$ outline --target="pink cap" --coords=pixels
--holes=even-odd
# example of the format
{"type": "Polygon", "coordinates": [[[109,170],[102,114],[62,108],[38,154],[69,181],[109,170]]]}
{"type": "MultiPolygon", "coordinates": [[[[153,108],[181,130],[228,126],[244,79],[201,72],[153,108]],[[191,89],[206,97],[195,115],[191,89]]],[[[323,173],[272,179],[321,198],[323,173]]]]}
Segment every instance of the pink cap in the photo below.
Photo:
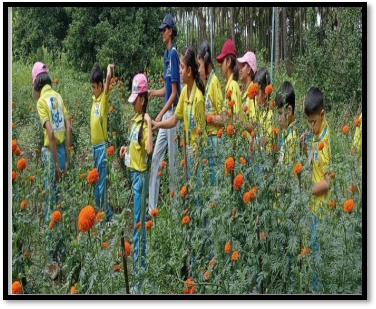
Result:
{"type": "Polygon", "coordinates": [[[221,54],[216,57],[217,62],[222,62],[225,57],[230,54],[234,55],[236,58],[237,54],[236,49],[234,42],[230,39],[227,39],[224,44],[222,48],[221,54]]]}
{"type": "Polygon", "coordinates": [[[254,53],[252,52],[247,52],[243,57],[239,58],[237,58],[237,61],[240,63],[248,63],[252,70],[255,75],[257,71],[257,66],[256,57],[254,53]]]}
{"type": "Polygon", "coordinates": [[[39,74],[44,73],[49,71],[48,66],[44,64],[41,62],[36,62],[33,67],[32,70],[32,81],[34,85],[34,83],[36,78],[39,74]]]}
{"type": "Polygon", "coordinates": [[[132,91],[130,96],[128,100],[129,103],[134,103],[139,93],[143,93],[148,91],[148,85],[146,76],[142,74],[138,74],[133,78],[132,85],[132,91]]]}

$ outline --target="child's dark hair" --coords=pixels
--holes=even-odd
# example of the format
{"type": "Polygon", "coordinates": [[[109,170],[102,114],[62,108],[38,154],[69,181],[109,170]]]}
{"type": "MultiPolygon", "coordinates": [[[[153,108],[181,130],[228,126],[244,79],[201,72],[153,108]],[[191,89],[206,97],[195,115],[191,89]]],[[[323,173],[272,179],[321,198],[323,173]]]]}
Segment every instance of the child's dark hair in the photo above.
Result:
{"type": "Polygon", "coordinates": [[[185,63],[187,67],[191,67],[192,73],[197,86],[204,95],[205,91],[205,87],[201,79],[199,74],[197,61],[195,53],[193,47],[189,46],[185,46],[187,47],[184,47],[181,54],[182,54],[185,63]]]}
{"type": "Polygon", "coordinates": [[[211,56],[211,52],[209,44],[207,40],[205,40],[200,46],[198,50],[198,58],[203,60],[204,61],[205,73],[207,77],[208,75],[208,69],[210,65],[213,67],[214,67],[211,56]]]}
{"type": "Polygon", "coordinates": [[[52,81],[48,73],[46,72],[45,72],[38,75],[35,80],[33,89],[37,92],[40,92],[43,87],[47,84],[51,86],[52,86],[52,81]]]}
{"type": "Polygon", "coordinates": [[[259,89],[261,88],[262,91],[265,91],[266,85],[267,87],[270,83],[270,78],[269,73],[265,67],[264,67],[257,71],[257,72],[253,81],[259,85],[259,89]]]}
{"type": "Polygon", "coordinates": [[[101,68],[98,63],[95,63],[91,71],[90,77],[90,81],[91,83],[95,83],[99,85],[99,83],[102,83],[103,86],[103,73],[101,68]]]}
{"type": "Polygon", "coordinates": [[[284,81],[278,90],[276,94],[276,96],[275,101],[278,108],[282,108],[284,105],[286,108],[291,105],[292,109],[292,114],[294,114],[295,106],[295,94],[294,89],[291,83],[287,81],[284,81]]]}
{"type": "Polygon", "coordinates": [[[308,91],[305,100],[304,111],[307,116],[317,114],[321,112],[323,108],[323,95],[319,88],[315,87],[311,87],[308,91]]]}
{"type": "Polygon", "coordinates": [[[230,68],[232,69],[233,73],[233,80],[237,81],[239,78],[239,69],[237,65],[237,60],[236,56],[232,54],[228,54],[226,57],[226,59],[230,59],[231,63],[230,64],[230,68]]]}
{"type": "MultiPolygon", "coordinates": [[[[143,97],[144,99],[144,103],[142,107],[142,120],[140,129],[138,133],[138,142],[140,146],[143,135],[144,117],[144,116],[147,110],[148,100],[148,91],[141,93],[138,94],[139,97],[143,97]]],[[[148,133],[151,134],[151,132],[148,133]]]]}

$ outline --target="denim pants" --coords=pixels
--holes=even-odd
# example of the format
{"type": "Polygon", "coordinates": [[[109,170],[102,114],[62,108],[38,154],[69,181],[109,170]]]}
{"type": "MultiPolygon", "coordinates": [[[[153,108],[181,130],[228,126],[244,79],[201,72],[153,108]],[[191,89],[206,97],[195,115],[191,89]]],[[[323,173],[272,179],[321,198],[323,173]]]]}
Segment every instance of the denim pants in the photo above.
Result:
{"type": "MultiPolygon", "coordinates": [[[[314,264],[316,263],[317,259],[317,253],[319,252],[320,248],[317,234],[317,230],[320,222],[318,218],[314,215],[314,221],[311,226],[311,241],[310,245],[311,251],[313,254],[313,258],[314,264]]],[[[316,267],[317,266],[313,265],[312,269],[312,275],[311,290],[312,294],[316,294],[317,290],[317,286],[319,282],[318,272],[316,267]]]]}
{"type": "Polygon", "coordinates": [[[135,280],[137,280],[138,271],[141,267],[145,269],[146,267],[146,231],[145,227],[146,207],[146,198],[148,186],[148,176],[147,171],[141,172],[135,170],[131,170],[130,175],[132,183],[133,196],[134,204],[134,217],[133,224],[134,222],[133,235],[134,257],[134,264],[135,280]],[[141,222],[141,226],[136,230],[135,226],[137,222],[141,222]]]}
{"type": "MultiPolygon", "coordinates": [[[[170,191],[174,190],[173,181],[175,178],[175,162],[177,147],[177,142],[174,141],[174,137],[178,135],[177,134],[179,127],[179,121],[175,128],[167,129],[159,129],[157,139],[154,148],[152,159],[150,174],[149,197],[149,214],[151,210],[157,207],[159,194],[160,184],[160,177],[158,177],[158,173],[167,148],[168,148],[169,174],[169,185],[170,191]]],[[[174,113],[174,108],[172,108],[166,112],[162,119],[165,120],[171,117],[174,113]]]]}
{"type": "Polygon", "coordinates": [[[108,173],[107,166],[107,159],[106,155],[107,147],[108,146],[107,142],[103,142],[93,146],[93,155],[94,167],[97,168],[99,176],[99,181],[95,185],[94,190],[95,202],[99,209],[103,210],[106,204],[106,219],[109,220],[112,216],[112,212],[110,207],[108,203],[108,199],[106,198],[107,194],[107,184],[106,177],[108,173]]]}
{"type": "MultiPolygon", "coordinates": [[[[44,201],[45,205],[44,208],[45,224],[48,226],[51,219],[52,212],[56,207],[58,203],[59,193],[57,186],[53,183],[54,177],[54,163],[52,153],[48,147],[42,147],[42,159],[44,167],[44,184],[45,196],[44,201]]],[[[65,144],[63,143],[56,147],[59,168],[64,171],[65,169],[66,157],[66,153],[65,144]]],[[[50,244],[51,238],[51,232],[47,227],[47,241],[48,263],[52,263],[54,259],[53,255],[54,255],[57,249],[57,244],[50,244]]]]}

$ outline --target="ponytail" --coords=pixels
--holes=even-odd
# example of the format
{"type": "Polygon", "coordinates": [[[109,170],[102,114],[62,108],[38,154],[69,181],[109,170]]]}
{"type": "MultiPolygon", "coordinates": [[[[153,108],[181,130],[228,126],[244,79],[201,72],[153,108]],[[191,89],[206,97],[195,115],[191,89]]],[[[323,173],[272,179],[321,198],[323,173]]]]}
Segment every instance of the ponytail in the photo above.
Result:
{"type": "Polygon", "coordinates": [[[237,65],[237,61],[236,57],[232,54],[227,55],[227,57],[228,58],[229,58],[231,62],[230,65],[231,70],[232,69],[233,74],[233,78],[236,82],[239,78],[239,69],[237,65]]]}
{"type": "Polygon", "coordinates": [[[213,63],[212,63],[210,46],[207,40],[205,40],[200,46],[198,52],[198,58],[203,60],[204,61],[205,73],[207,77],[209,74],[208,70],[210,65],[213,67],[214,67],[213,63]]]}
{"type": "Polygon", "coordinates": [[[142,110],[142,120],[140,129],[138,133],[138,142],[140,146],[141,144],[141,143],[143,135],[144,117],[145,114],[147,109],[148,101],[148,92],[143,92],[145,93],[140,93],[139,96],[144,98],[144,102],[142,110]]]}
{"type": "Polygon", "coordinates": [[[199,73],[197,61],[195,53],[193,47],[189,46],[187,46],[183,48],[182,53],[181,53],[184,59],[184,61],[187,66],[187,67],[191,67],[191,68],[196,85],[204,95],[205,91],[205,87],[204,84],[201,79],[199,73]]]}

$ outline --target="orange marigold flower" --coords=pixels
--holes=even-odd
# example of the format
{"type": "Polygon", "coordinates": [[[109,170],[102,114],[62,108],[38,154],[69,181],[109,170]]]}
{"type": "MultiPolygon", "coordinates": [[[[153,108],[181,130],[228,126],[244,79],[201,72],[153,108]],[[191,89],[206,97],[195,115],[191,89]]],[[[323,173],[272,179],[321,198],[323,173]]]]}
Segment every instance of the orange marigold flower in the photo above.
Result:
{"type": "Polygon", "coordinates": [[[206,164],[207,163],[207,159],[205,157],[202,161],[203,164],[206,164]]]}
{"type": "Polygon", "coordinates": [[[20,282],[18,281],[14,281],[12,284],[12,294],[22,294],[22,287],[20,282]]]}
{"type": "Polygon", "coordinates": [[[98,211],[96,216],[95,217],[95,221],[100,222],[101,222],[102,218],[104,214],[104,211],[98,211]]]}
{"type": "Polygon", "coordinates": [[[21,152],[21,150],[17,147],[15,151],[15,155],[18,156],[20,156],[21,152]]]}
{"type": "Polygon", "coordinates": [[[176,142],[178,138],[177,136],[174,136],[174,141],[176,142]]]}
{"type": "Polygon", "coordinates": [[[29,178],[30,183],[31,182],[35,182],[35,177],[31,175],[29,178]]]}
{"type": "Polygon", "coordinates": [[[88,183],[91,184],[95,183],[95,182],[99,181],[99,176],[97,168],[92,169],[94,170],[89,171],[87,178],[88,183]]]}
{"type": "Polygon", "coordinates": [[[187,225],[190,221],[190,219],[188,215],[187,215],[183,217],[182,222],[183,225],[187,225]]]}
{"type": "Polygon", "coordinates": [[[361,122],[361,119],[360,118],[356,118],[354,121],[354,126],[357,127],[358,127],[360,122],[361,122]]]}
{"type": "Polygon", "coordinates": [[[13,127],[14,129],[15,125],[12,121],[12,129],[13,127]]]}
{"type": "Polygon", "coordinates": [[[148,230],[153,226],[153,224],[152,220],[148,220],[145,224],[145,229],[148,230]]]}
{"type": "Polygon", "coordinates": [[[184,294],[194,294],[195,288],[195,281],[190,279],[191,278],[188,278],[185,283],[185,289],[183,291],[184,294]]]}
{"type": "Polygon", "coordinates": [[[24,158],[22,158],[18,160],[17,163],[17,168],[20,170],[22,170],[26,168],[26,159],[24,158]]]}
{"type": "Polygon", "coordinates": [[[46,190],[43,190],[42,192],[42,196],[44,196],[46,194],[46,190]]]}
{"type": "Polygon", "coordinates": [[[208,270],[206,270],[204,274],[204,280],[208,280],[210,276],[210,274],[208,270]]]}
{"type": "Polygon", "coordinates": [[[75,286],[72,286],[70,289],[70,294],[76,294],[76,290],[75,286]]]}
{"type": "Polygon", "coordinates": [[[126,256],[129,256],[131,251],[131,244],[127,241],[125,241],[124,244],[126,256]]]}
{"type": "Polygon", "coordinates": [[[222,128],[218,130],[217,133],[217,138],[221,138],[223,133],[223,129],[222,128]]]}
{"type": "Polygon", "coordinates": [[[57,210],[53,212],[51,216],[51,221],[55,222],[54,223],[62,221],[61,220],[62,216],[60,211],[57,210]]]}
{"type": "Polygon", "coordinates": [[[301,249],[301,253],[302,257],[304,257],[308,255],[309,255],[310,251],[308,247],[304,247],[301,249]]]}
{"type": "Polygon", "coordinates": [[[185,164],[185,160],[183,158],[180,163],[181,166],[184,166],[185,164]]]}
{"type": "Polygon", "coordinates": [[[258,93],[258,85],[257,83],[253,83],[248,89],[248,93],[247,93],[249,98],[251,99],[255,99],[254,98],[258,93]]]}
{"type": "Polygon", "coordinates": [[[276,105],[276,102],[274,101],[272,102],[270,102],[269,107],[269,109],[273,109],[276,105]]]}
{"type": "Polygon", "coordinates": [[[253,129],[251,133],[251,137],[254,138],[256,134],[256,129],[253,129]]]}
{"type": "Polygon", "coordinates": [[[278,145],[276,144],[272,144],[271,147],[271,151],[273,152],[277,150],[278,149],[278,145]]]}
{"type": "Polygon", "coordinates": [[[240,157],[239,162],[240,160],[240,163],[244,166],[246,163],[246,159],[244,157],[240,157]]]}
{"type": "Polygon", "coordinates": [[[231,247],[230,242],[226,242],[224,250],[226,254],[227,252],[227,254],[231,252],[231,247]]]}
{"type": "Polygon", "coordinates": [[[184,185],[181,189],[180,193],[181,197],[185,198],[184,197],[186,196],[187,192],[187,187],[185,186],[184,185]]]}
{"type": "Polygon", "coordinates": [[[230,88],[226,93],[226,99],[230,99],[232,94],[232,90],[230,88]]]}
{"type": "Polygon", "coordinates": [[[209,123],[213,123],[214,119],[214,118],[212,114],[209,114],[206,118],[206,122],[209,123]]]}
{"type": "Polygon", "coordinates": [[[180,145],[182,147],[184,147],[184,142],[185,141],[181,140],[180,145]]]}
{"type": "Polygon", "coordinates": [[[250,195],[250,199],[253,200],[256,198],[257,188],[255,187],[251,188],[249,191],[250,195]]]}
{"type": "Polygon", "coordinates": [[[24,200],[20,203],[20,206],[21,210],[25,210],[27,206],[27,202],[28,201],[24,200]]]}
{"type": "Polygon", "coordinates": [[[213,257],[209,263],[209,267],[214,267],[214,266],[216,262],[214,258],[213,257]]]}
{"type": "Polygon", "coordinates": [[[330,177],[330,178],[334,179],[336,174],[334,173],[336,172],[331,172],[330,177]]]}
{"type": "Polygon", "coordinates": [[[159,171],[158,173],[158,177],[160,177],[162,175],[162,171],[159,171]]]}
{"type": "Polygon", "coordinates": [[[266,95],[270,95],[273,91],[273,88],[271,84],[270,84],[268,85],[267,85],[265,89],[265,93],[266,95]]]}
{"type": "Polygon", "coordinates": [[[303,168],[303,167],[302,163],[298,162],[300,163],[297,163],[294,167],[293,171],[295,175],[297,175],[301,173],[303,168]]]}
{"type": "Polygon", "coordinates": [[[237,211],[238,210],[234,209],[232,211],[232,216],[234,220],[237,212],[237,211]]]}
{"type": "Polygon", "coordinates": [[[120,265],[119,264],[115,264],[114,266],[114,270],[115,272],[119,272],[120,270],[120,265]]]}
{"type": "Polygon", "coordinates": [[[354,191],[355,193],[358,189],[357,185],[351,186],[350,184],[349,188],[350,192],[354,193],[354,191]]]}
{"type": "Polygon", "coordinates": [[[69,114],[68,116],[68,120],[71,120],[72,119],[72,115],[69,114]]]}
{"type": "Polygon", "coordinates": [[[324,148],[324,142],[322,141],[320,141],[318,145],[319,152],[320,151],[324,148]]]}
{"type": "Polygon", "coordinates": [[[29,256],[29,255],[28,251],[24,251],[23,256],[24,258],[28,258],[29,256]]]}
{"type": "Polygon", "coordinates": [[[350,129],[348,125],[344,125],[342,129],[342,133],[345,134],[347,134],[349,130],[350,129]]]}
{"type": "Polygon", "coordinates": [[[329,208],[334,208],[336,206],[336,202],[333,200],[329,200],[328,203],[329,208]]]}
{"type": "Polygon", "coordinates": [[[277,127],[273,127],[272,130],[273,134],[276,135],[279,133],[279,129],[277,127]]]}
{"type": "Polygon", "coordinates": [[[17,173],[14,171],[12,171],[12,181],[16,180],[17,176],[17,173]]]}
{"type": "Polygon", "coordinates": [[[12,153],[15,153],[17,146],[17,144],[16,140],[12,140],[12,153]]]}
{"type": "Polygon", "coordinates": [[[247,132],[245,131],[243,131],[241,135],[244,139],[247,135],[247,132]]]}
{"type": "Polygon", "coordinates": [[[113,154],[114,152],[114,146],[111,145],[107,150],[106,155],[108,156],[113,154]]]}
{"type": "Polygon", "coordinates": [[[160,165],[162,169],[163,168],[166,166],[166,162],[163,160],[160,165]]]}
{"type": "Polygon", "coordinates": [[[349,199],[344,202],[344,212],[349,213],[351,213],[353,211],[355,204],[354,205],[354,201],[353,199],[349,199]]]}
{"type": "Polygon", "coordinates": [[[150,214],[152,215],[150,216],[154,216],[153,217],[158,215],[159,213],[159,212],[158,208],[154,208],[152,209],[150,214]]]}
{"type": "Polygon", "coordinates": [[[102,245],[103,250],[104,249],[107,248],[108,244],[107,242],[103,242],[102,245]]]}
{"type": "Polygon", "coordinates": [[[115,108],[111,105],[109,108],[109,112],[112,113],[114,109],[115,108]]]}
{"type": "Polygon", "coordinates": [[[235,100],[232,100],[228,102],[228,107],[231,108],[235,105],[235,100]]]}
{"type": "Polygon", "coordinates": [[[235,161],[234,161],[233,157],[230,157],[226,159],[225,164],[225,170],[226,172],[230,172],[230,171],[234,170],[235,165],[235,161]]]}
{"type": "Polygon", "coordinates": [[[231,259],[233,261],[237,261],[238,259],[238,251],[234,251],[232,254],[231,259]]]}
{"type": "Polygon", "coordinates": [[[95,211],[93,207],[94,206],[88,205],[81,209],[81,210],[79,214],[78,221],[78,227],[81,232],[84,233],[92,228],[95,218],[95,211]]]}
{"type": "Polygon", "coordinates": [[[86,173],[82,173],[81,175],[80,173],[80,178],[83,179],[86,177],[86,173]]]}
{"type": "Polygon", "coordinates": [[[59,83],[59,79],[57,78],[54,79],[54,84],[58,85],[57,84],[59,83]]]}
{"type": "Polygon", "coordinates": [[[52,230],[53,228],[54,223],[55,222],[51,221],[49,223],[49,229],[52,230]]]}
{"type": "Polygon", "coordinates": [[[135,229],[137,229],[141,227],[141,222],[137,222],[135,225],[135,229]]]}
{"type": "Polygon", "coordinates": [[[199,136],[202,132],[200,128],[197,129],[197,133],[199,136]]]}
{"type": "Polygon", "coordinates": [[[251,193],[249,192],[245,192],[243,195],[243,202],[246,204],[250,202],[251,198],[251,193]]]}
{"type": "Polygon", "coordinates": [[[184,215],[187,215],[188,211],[189,211],[187,207],[184,211],[184,215]]]}
{"type": "Polygon", "coordinates": [[[76,107],[77,105],[77,108],[80,108],[80,103],[77,103],[76,107]]]}
{"type": "Polygon", "coordinates": [[[243,111],[246,113],[248,111],[248,107],[246,104],[243,108],[243,111]]]}
{"type": "Polygon", "coordinates": [[[228,135],[233,135],[234,133],[234,128],[230,123],[227,127],[226,131],[228,135]]]}
{"type": "Polygon", "coordinates": [[[234,187],[234,189],[238,191],[239,189],[240,191],[240,189],[243,184],[243,176],[242,174],[238,174],[234,179],[233,183],[234,187]]]}
{"type": "Polygon", "coordinates": [[[175,194],[175,192],[173,189],[170,193],[170,197],[173,198],[175,194]]]}

